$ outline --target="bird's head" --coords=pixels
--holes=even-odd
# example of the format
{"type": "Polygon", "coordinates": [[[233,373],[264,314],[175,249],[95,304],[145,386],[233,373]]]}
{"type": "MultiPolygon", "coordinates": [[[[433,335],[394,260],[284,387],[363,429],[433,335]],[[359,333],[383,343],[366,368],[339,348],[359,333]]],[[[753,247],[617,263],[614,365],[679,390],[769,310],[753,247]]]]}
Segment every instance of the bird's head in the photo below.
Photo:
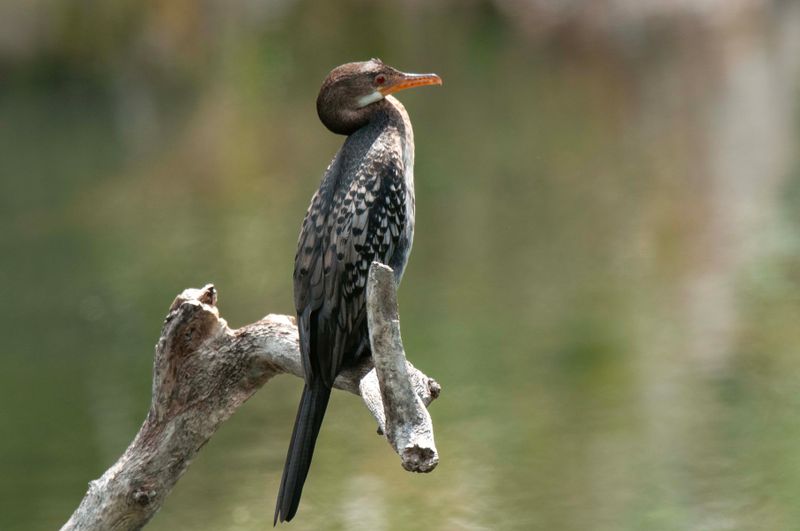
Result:
{"type": "Polygon", "coordinates": [[[368,61],[348,63],[337,67],[331,71],[323,83],[317,101],[318,115],[325,126],[336,134],[350,134],[368,123],[375,110],[372,106],[381,101],[387,96],[404,89],[427,85],[442,85],[442,79],[437,74],[415,74],[402,72],[385,64],[377,58],[368,61]]]}

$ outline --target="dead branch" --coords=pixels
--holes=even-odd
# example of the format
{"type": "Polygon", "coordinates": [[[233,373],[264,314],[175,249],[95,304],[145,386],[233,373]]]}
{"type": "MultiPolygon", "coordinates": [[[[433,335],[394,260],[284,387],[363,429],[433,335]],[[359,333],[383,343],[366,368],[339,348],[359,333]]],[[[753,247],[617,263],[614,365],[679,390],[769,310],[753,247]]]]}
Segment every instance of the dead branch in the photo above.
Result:
{"type": "MultiPolygon", "coordinates": [[[[285,373],[303,377],[294,317],[271,314],[256,322],[235,330],[229,328],[216,307],[217,292],[212,284],[200,289],[187,289],[175,299],[165,320],[155,353],[151,407],[143,424],[127,451],[98,479],[90,482],[86,495],[62,530],[140,530],[158,510],[199,449],[211,438],[219,426],[274,375],[285,373]]],[[[400,455],[402,466],[409,471],[428,472],[438,463],[431,420],[426,408],[439,394],[440,385],[407,362],[400,337],[394,276],[391,269],[373,262],[370,272],[367,291],[367,308],[374,363],[369,359],[341,373],[335,381],[335,388],[360,395],[393,449],[400,455]]]]}

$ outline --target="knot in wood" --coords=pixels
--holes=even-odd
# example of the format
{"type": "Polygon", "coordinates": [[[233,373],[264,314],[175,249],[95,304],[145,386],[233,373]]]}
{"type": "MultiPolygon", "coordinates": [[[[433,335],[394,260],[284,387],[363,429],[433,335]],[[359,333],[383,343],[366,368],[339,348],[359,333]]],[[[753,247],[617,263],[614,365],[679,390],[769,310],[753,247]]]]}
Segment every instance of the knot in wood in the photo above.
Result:
{"type": "Polygon", "coordinates": [[[441,386],[434,378],[429,378],[428,382],[428,386],[431,397],[435,399],[439,397],[441,390],[441,386]]]}
{"type": "Polygon", "coordinates": [[[142,507],[146,507],[148,505],[154,500],[158,493],[153,489],[141,488],[133,491],[133,499],[135,503],[142,507]]]}

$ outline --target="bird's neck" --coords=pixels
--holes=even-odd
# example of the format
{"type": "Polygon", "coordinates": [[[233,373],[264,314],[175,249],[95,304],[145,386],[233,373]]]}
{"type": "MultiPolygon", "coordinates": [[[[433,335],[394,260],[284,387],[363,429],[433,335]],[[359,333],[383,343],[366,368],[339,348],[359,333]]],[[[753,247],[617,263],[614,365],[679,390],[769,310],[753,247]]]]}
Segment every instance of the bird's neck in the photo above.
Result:
{"type": "Polygon", "coordinates": [[[370,132],[367,136],[387,134],[399,140],[403,150],[403,155],[407,163],[413,164],[414,151],[413,131],[410,119],[406,110],[400,101],[391,95],[374,104],[374,109],[369,121],[362,129],[370,132]]]}
{"type": "Polygon", "coordinates": [[[387,115],[386,127],[395,127],[400,137],[403,157],[408,179],[412,182],[411,187],[413,188],[414,143],[413,130],[409,116],[405,108],[400,101],[390,95],[383,100],[386,106],[385,111],[387,115]]]}
{"type": "Polygon", "coordinates": [[[342,149],[343,154],[363,156],[371,149],[400,149],[406,167],[412,167],[414,158],[413,130],[407,112],[401,103],[395,97],[388,96],[382,100],[368,106],[370,110],[369,119],[356,129],[349,133],[342,149]]]}
{"type": "MultiPolygon", "coordinates": [[[[409,135],[413,135],[410,119],[406,110],[400,101],[390,95],[379,101],[373,104],[374,108],[367,125],[381,129],[392,128],[403,136],[409,135]]],[[[413,136],[411,139],[413,145],[413,136]]]]}
{"type": "Polygon", "coordinates": [[[388,96],[376,102],[361,108],[353,109],[340,107],[327,100],[327,93],[323,92],[317,102],[318,115],[323,124],[331,131],[335,133],[349,136],[364,128],[372,126],[394,126],[399,130],[406,129],[410,131],[411,125],[404,107],[394,96],[388,96]]]}
{"type": "Polygon", "coordinates": [[[400,101],[393,96],[389,95],[384,98],[380,103],[382,103],[382,112],[388,125],[394,126],[402,133],[413,134],[412,131],[411,121],[405,108],[400,101]]]}

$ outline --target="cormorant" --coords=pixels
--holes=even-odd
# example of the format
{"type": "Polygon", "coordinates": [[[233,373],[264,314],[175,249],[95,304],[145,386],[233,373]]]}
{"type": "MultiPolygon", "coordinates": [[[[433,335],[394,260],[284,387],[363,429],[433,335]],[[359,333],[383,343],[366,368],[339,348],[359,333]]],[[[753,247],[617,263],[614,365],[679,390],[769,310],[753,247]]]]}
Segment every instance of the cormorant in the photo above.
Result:
{"type": "Polygon", "coordinates": [[[317,110],[320,120],[331,132],[348,136],[325,172],[319,189],[314,195],[302,225],[295,259],[294,294],[305,383],[296,418],[277,499],[274,523],[292,520],[296,512],[334,380],[341,369],[370,354],[365,302],[365,290],[369,268],[374,259],[393,267],[398,284],[408,260],[413,238],[415,205],[413,176],[414,144],[411,122],[403,105],[390,94],[408,88],[443,83],[437,74],[405,74],[376,59],[342,65],[332,70],[323,83],[317,99],[317,110]]]}

